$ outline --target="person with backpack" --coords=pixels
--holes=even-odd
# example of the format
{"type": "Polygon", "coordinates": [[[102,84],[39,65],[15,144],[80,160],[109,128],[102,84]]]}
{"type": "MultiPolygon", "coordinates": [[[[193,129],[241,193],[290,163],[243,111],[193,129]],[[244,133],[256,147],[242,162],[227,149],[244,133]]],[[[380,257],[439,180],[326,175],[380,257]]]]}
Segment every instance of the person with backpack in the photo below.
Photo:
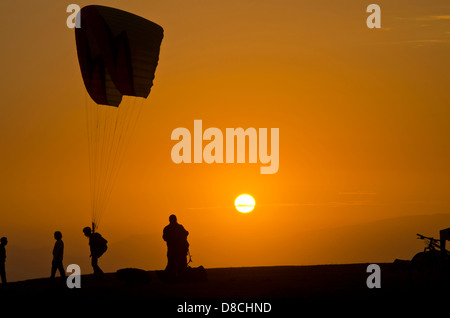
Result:
{"type": "Polygon", "coordinates": [[[107,240],[102,237],[100,233],[95,233],[97,232],[92,231],[90,227],[85,227],[83,230],[84,235],[89,238],[89,243],[91,255],[90,254],[91,260],[91,264],[93,268],[94,272],[94,276],[98,278],[103,278],[104,274],[98,264],[98,259],[106,252],[107,248],[107,240]]]}
{"type": "Polygon", "coordinates": [[[174,278],[181,276],[186,272],[187,266],[187,256],[189,249],[189,244],[187,240],[187,237],[189,233],[182,225],[177,222],[176,216],[172,214],[169,218],[169,225],[166,226],[163,231],[163,239],[167,244],[167,255],[168,261],[166,269],[167,273],[174,278]]]}

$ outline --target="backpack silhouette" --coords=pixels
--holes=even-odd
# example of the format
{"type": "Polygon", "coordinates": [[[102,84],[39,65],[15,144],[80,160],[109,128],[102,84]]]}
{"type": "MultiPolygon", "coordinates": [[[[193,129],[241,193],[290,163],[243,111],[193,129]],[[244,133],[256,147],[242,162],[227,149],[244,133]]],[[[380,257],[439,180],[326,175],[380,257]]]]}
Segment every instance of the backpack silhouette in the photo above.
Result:
{"type": "Polygon", "coordinates": [[[90,238],[90,242],[94,256],[98,258],[102,256],[106,251],[107,249],[107,240],[100,235],[102,234],[96,233],[92,233],[90,238]]]}

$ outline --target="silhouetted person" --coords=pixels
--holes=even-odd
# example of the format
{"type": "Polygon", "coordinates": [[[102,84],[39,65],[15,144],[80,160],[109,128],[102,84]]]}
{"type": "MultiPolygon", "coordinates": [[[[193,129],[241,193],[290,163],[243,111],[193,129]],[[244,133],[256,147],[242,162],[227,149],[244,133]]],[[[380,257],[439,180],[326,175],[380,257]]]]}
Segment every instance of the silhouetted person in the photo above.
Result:
{"type": "Polygon", "coordinates": [[[6,237],[2,237],[0,240],[0,275],[2,282],[2,284],[6,284],[7,283],[6,276],[5,264],[6,258],[6,251],[5,246],[6,246],[8,242],[6,237]]]}
{"type": "Polygon", "coordinates": [[[56,231],[54,234],[54,237],[56,241],[53,250],[53,256],[51,272],[51,279],[55,278],[56,271],[58,270],[62,278],[66,278],[66,274],[63,265],[62,261],[63,263],[64,244],[62,240],[62,235],[60,231],[56,231]]]}
{"type": "Polygon", "coordinates": [[[172,214],[169,218],[170,224],[165,227],[163,231],[163,238],[167,243],[168,251],[167,249],[168,264],[167,262],[166,272],[173,277],[177,277],[184,273],[187,267],[187,256],[189,248],[189,245],[187,241],[188,231],[186,231],[182,225],[177,222],[176,216],[172,214]]]}
{"type": "Polygon", "coordinates": [[[94,272],[94,276],[98,278],[102,278],[104,274],[98,265],[98,258],[103,255],[107,248],[106,244],[107,242],[99,233],[93,232],[90,227],[85,227],[83,230],[84,235],[89,238],[89,243],[91,255],[90,254],[91,260],[91,264],[93,268],[94,272]]]}

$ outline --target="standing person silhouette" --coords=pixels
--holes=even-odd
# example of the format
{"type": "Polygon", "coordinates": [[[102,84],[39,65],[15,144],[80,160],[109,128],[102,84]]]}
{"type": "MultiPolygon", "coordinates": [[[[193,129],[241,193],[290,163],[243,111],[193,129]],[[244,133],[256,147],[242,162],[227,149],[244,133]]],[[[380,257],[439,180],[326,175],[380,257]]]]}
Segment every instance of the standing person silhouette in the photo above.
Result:
{"type": "Polygon", "coordinates": [[[85,227],[83,230],[84,235],[89,238],[89,243],[91,255],[90,254],[91,260],[91,264],[93,268],[94,272],[94,276],[98,278],[103,278],[104,274],[100,267],[98,265],[98,258],[102,256],[107,249],[107,241],[98,233],[92,231],[90,227],[85,227]]]}
{"type": "Polygon", "coordinates": [[[185,230],[183,226],[177,222],[176,216],[172,214],[169,218],[169,225],[166,226],[163,231],[163,238],[167,245],[167,255],[168,261],[166,269],[169,275],[173,278],[179,277],[181,275],[186,271],[187,267],[187,256],[189,248],[189,244],[187,238],[189,232],[185,230]]]}
{"type": "Polygon", "coordinates": [[[6,259],[6,251],[5,246],[6,246],[8,242],[6,237],[2,237],[0,240],[0,275],[2,283],[3,284],[7,284],[6,275],[5,265],[6,259]]]}
{"type": "Polygon", "coordinates": [[[66,274],[63,265],[64,244],[62,240],[62,234],[59,230],[54,233],[54,237],[56,241],[53,250],[53,257],[51,271],[51,279],[55,278],[56,271],[58,270],[62,278],[66,278],[66,274]]]}

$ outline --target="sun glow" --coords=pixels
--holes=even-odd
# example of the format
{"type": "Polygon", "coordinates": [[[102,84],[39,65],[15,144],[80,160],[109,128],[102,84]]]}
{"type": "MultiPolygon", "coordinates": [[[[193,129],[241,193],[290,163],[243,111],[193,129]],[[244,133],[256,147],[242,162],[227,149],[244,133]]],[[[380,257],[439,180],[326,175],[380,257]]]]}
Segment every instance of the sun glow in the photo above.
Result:
{"type": "Polygon", "coordinates": [[[239,196],[238,196],[235,201],[235,206],[238,211],[242,213],[246,213],[250,212],[254,209],[255,205],[255,201],[253,197],[247,194],[243,194],[239,196]]]}

